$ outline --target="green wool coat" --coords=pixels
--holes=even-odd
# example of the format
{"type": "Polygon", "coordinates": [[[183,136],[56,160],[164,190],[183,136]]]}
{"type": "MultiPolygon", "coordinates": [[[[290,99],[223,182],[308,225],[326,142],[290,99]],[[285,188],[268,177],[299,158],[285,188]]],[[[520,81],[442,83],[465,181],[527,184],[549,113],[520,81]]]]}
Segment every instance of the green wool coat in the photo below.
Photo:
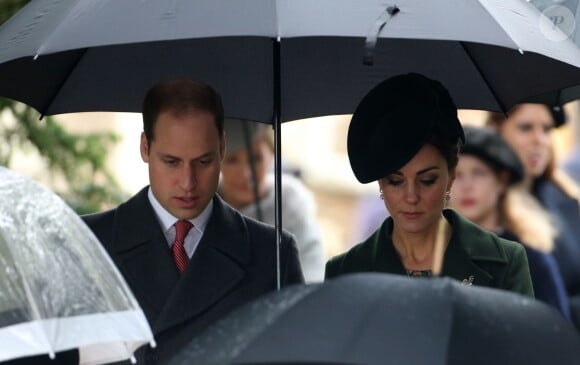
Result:
{"type": "MultiPolygon", "coordinates": [[[[502,289],[530,296],[534,296],[525,248],[519,243],[503,239],[492,233],[482,229],[466,219],[451,209],[446,209],[442,212],[452,227],[452,233],[449,244],[445,252],[442,275],[456,279],[467,285],[478,285],[502,289]]],[[[326,265],[325,278],[327,279],[343,274],[361,272],[382,272],[396,274],[407,275],[391,240],[391,234],[393,227],[393,221],[390,216],[383,223],[367,240],[355,246],[348,251],[329,260],[326,265]]]]}

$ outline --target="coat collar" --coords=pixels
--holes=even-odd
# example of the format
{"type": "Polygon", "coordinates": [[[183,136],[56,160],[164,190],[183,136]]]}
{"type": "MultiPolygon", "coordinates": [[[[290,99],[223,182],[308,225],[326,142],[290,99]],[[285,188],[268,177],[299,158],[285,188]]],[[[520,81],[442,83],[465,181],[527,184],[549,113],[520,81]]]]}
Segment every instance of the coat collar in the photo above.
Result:
{"type": "MultiPolygon", "coordinates": [[[[467,285],[473,285],[489,286],[493,279],[492,275],[478,264],[486,262],[508,263],[507,256],[494,234],[485,231],[450,209],[446,209],[443,213],[451,225],[453,230],[450,241],[444,256],[442,275],[452,277],[467,285]]],[[[374,259],[374,271],[387,271],[391,273],[407,275],[391,240],[391,234],[393,226],[393,220],[389,217],[375,234],[369,238],[374,259]]]]}
{"type": "Polygon", "coordinates": [[[115,252],[120,258],[120,263],[131,287],[139,299],[147,301],[150,308],[146,314],[155,334],[196,316],[218,300],[235,286],[243,277],[251,256],[251,247],[246,226],[240,215],[227,205],[216,195],[213,200],[214,207],[204,234],[185,272],[180,276],[177,270],[158,221],[147,197],[147,187],[118,208],[115,221],[115,252]]]}

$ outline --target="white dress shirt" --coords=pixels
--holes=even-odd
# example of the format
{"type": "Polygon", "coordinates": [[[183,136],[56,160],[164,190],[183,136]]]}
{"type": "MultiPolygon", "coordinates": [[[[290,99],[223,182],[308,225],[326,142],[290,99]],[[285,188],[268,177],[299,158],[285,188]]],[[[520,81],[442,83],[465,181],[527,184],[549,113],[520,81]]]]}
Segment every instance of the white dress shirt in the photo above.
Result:
{"type": "MultiPolygon", "coordinates": [[[[201,239],[206,228],[213,209],[213,199],[209,203],[205,208],[197,217],[189,220],[193,225],[185,237],[184,248],[189,258],[191,259],[201,239]]],[[[179,219],[175,217],[164,208],[161,205],[154,196],[150,187],[148,188],[148,197],[160,224],[170,249],[175,239],[176,231],[174,225],[179,219]]]]}

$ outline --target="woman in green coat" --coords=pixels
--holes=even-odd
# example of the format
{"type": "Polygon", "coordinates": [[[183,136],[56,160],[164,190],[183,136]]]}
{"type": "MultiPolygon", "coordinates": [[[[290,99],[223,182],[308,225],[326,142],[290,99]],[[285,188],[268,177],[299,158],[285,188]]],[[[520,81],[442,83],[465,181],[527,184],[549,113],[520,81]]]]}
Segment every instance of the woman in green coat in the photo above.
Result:
{"type": "Polygon", "coordinates": [[[442,84],[418,74],[405,74],[390,78],[378,85],[365,96],[354,113],[349,128],[347,145],[350,164],[355,175],[361,183],[378,182],[380,194],[390,215],[368,239],[327,262],[325,275],[327,279],[343,274],[359,272],[381,272],[419,277],[430,277],[435,272],[457,279],[466,285],[479,285],[502,289],[533,296],[533,292],[526,254],[521,244],[503,239],[492,233],[483,230],[454,211],[445,208],[454,179],[460,145],[464,143],[463,129],[457,117],[457,109],[448,92],[442,84]],[[437,258],[436,242],[438,241],[443,262],[437,258]]]}

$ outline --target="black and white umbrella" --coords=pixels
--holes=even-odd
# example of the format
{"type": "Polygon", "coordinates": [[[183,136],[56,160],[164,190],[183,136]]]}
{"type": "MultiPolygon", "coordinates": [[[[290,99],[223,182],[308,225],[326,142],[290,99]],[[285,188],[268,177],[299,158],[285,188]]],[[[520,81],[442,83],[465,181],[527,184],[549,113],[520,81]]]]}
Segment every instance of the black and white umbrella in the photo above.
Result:
{"type": "Polygon", "coordinates": [[[517,0],[442,0],[435,2],[415,0],[386,1],[378,0],[286,0],[207,1],[195,0],[163,2],[147,0],[34,0],[0,28],[0,95],[22,101],[36,108],[42,115],[88,111],[140,111],[143,94],[156,81],[176,76],[188,76],[211,84],[222,94],[228,116],[270,123],[278,112],[282,121],[316,116],[351,113],[364,94],[385,78],[404,72],[417,72],[443,82],[460,108],[500,111],[531,96],[580,84],[580,50],[569,40],[555,41],[550,32],[560,32],[530,4],[517,0]]]}

